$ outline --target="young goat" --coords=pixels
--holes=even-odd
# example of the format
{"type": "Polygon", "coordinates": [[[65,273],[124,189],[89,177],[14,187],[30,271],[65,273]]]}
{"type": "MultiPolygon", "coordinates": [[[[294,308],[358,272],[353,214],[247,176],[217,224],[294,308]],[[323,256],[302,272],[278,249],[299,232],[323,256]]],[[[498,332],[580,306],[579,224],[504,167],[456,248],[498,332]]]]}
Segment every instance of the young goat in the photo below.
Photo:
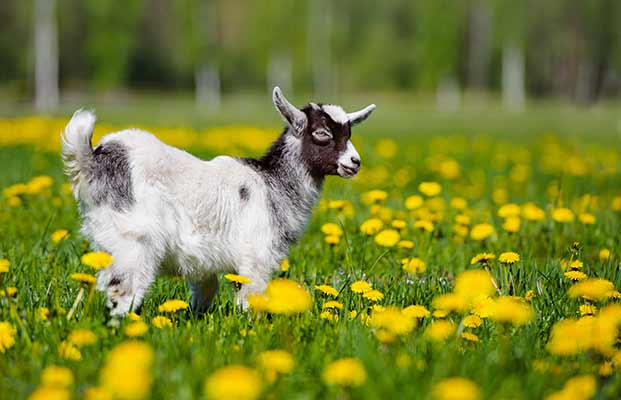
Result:
{"type": "Polygon", "coordinates": [[[182,150],[166,145],[148,132],[132,129],[106,135],[93,150],[91,142],[95,120],[94,113],[80,110],[73,115],[62,136],[62,157],[83,217],[83,233],[92,239],[95,248],[111,253],[114,259],[113,265],[97,274],[97,288],[107,294],[107,304],[113,316],[123,315],[140,306],[146,291],[159,273],[180,274],[189,280],[192,291],[191,307],[199,313],[208,310],[218,289],[217,272],[233,271],[250,279],[251,283],[243,286],[236,301],[245,308],[249,294],[263,291],[272,274],[288,254],[288,247],[300,238],[317,201],[326,175],[338,175],[346,179],[355,175],[360,167],[360,158],[350,139],[352,126],[366,119],[376,106],[371,105],[357,112],[347,113],[339,106],[311,103],[301,110],[290,104],[277,86],[273,92],[273,103],[288,125],[262,158],[256,159],[219,156],[209,161],[203,161],[182,150]]]}

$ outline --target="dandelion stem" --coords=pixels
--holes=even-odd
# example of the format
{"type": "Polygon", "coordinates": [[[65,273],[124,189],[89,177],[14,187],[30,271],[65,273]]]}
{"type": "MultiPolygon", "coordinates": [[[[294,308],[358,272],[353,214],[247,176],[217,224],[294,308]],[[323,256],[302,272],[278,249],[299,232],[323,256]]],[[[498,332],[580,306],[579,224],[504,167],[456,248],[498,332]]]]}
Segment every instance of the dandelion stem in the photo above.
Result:
{"type": "Polygon", "coordinates": [[[84,295],[84,289],[85,288],[81,287],[71,308],[67,315],[67,320],[70,321],[77,308],[78,305],[81,301],[84,295]]]}

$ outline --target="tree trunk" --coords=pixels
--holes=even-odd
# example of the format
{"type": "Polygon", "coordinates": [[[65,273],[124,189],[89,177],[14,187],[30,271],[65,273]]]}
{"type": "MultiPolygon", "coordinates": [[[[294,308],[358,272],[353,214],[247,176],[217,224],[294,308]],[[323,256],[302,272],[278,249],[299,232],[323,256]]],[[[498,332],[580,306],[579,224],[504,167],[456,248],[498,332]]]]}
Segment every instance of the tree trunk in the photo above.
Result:
{"type": "Polygon", "coordinates": [[[525,101],[525,73],[524,54],[521,48],[513,44],[509,44],[503,48],[502,63],[502,93],[504,106],[511,111],[519,111],[523,110],[525,101]]]}
{"type": "Polygon", "coordinates": [[[439,83],[436,90],[436,106],[439,111],[452,112],[458,111],[461,106],[461,94],[459,84],[457,80],[454,76],[450,75],[442,79],[439,83]]]}
{"type": "Polygon", "coordinates": [[[211,113],[219,110],[221,102],[221,91],[220,78],[218,66],[214,63],[205,63],[196,67],[195,76],[195,92],[196,104],[199,109],[207,108],[211,113]]]}
{"type": "Polygon", "coordinates": [[[468,55],[469,53],[467,68],[468,78],[468,82],[471,87],[479,89],[485,89],[487,84],[487,72],[489,57],[489,46],[491,27],[491,16],[485,0],[477,0],[474,3],[469,15],[468,55]]]}
{"type": "Polygon", "coordinates": [[[267,89],[269,94],[275,86],[279,86],[283,92],[290,96],[292,92],[292,62],[290,54],[282,52],[280,53],[272,53],[269,60],[267,71],[267,89]]]}
{"type": "Polygon", "coordinates": [[[47,112],[52,110],[58,106],[59,98],[58,69],[58,51],[57,28],[55,11],[56,5],[56,0],[35,0],[34,5],[35,10],[34,15],[35,76],[35,106],[38,112],[47,112]]]}
{"type": "Polygon", "coordinates": [[[202,46],[196,58],[195,72],[194,76],[195,84],[195,99],[197,108],[202,109],[206,108],[210,112],[218,112],[221,102],[221,87],[218,51],[219,50],[218,29],[218,18],[216,6],[216,1],[200,0],[195,27],[199,40],[207,45],[202,46]]]}
{"type": "Polygon", "coordinates": [[[309,17],[308,37],[309,43],[309,59],[311,60],[313,77],[314,88],[316,93],[323,97],[328,97],[332,94],[333,82],[332,60],[331,53],[332,10],[331,11],[332,4],[330,0],[313,0],[308,3],[310,8],[309,17]]]}

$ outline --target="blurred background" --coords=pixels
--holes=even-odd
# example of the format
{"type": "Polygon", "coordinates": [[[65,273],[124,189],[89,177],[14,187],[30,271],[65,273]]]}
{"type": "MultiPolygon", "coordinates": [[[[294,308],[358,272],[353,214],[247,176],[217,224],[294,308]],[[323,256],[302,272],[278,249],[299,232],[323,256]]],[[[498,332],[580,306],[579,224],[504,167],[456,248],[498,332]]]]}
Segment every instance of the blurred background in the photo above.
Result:
{"type": "Polygon", "coordinates": [[[1,0],[0,5],[0,117],[39,113],[63,116],[80,106],[94,107],[113,121],[134,120],[153,123],[224,124],[233,122],[274,125],[280,123],[271,109],[268,92],[276,83],[298,104],[309,101],[342,102],[347,109],[375,102],[380,106],[374,129],[397,118],[412,122],[395,125],[395,130],[423,129],[434,130],[499,130],[511,125],[532,124],[541,129],[580,129],[580,118],[585,117],[591,129],[620,133],[619,100],[621,93],[621,0],[341,0],[125,0],[1,0]],[[516,116],[529,112],[527,121],[516,116]]]}

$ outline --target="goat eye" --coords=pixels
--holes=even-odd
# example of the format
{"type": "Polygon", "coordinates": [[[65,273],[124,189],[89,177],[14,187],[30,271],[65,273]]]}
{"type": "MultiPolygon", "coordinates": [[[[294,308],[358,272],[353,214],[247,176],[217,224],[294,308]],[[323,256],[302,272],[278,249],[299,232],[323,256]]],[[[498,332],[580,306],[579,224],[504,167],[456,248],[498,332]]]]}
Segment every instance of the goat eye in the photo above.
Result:
{"type": "Polygon", "coordinates": [[[329,143],[333,136],[332,135],[329,131],[322,129],[313,131],[312,136],[314,140],[317,144],[324,145],[329,143]]]}

